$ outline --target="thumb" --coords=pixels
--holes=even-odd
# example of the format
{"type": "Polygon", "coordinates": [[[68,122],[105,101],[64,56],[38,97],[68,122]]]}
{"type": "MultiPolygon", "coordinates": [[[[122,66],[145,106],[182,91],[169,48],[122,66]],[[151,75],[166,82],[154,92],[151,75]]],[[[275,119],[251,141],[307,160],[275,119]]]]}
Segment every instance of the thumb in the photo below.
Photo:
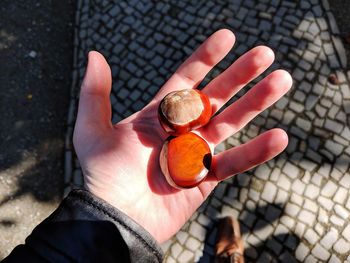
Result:
{"type": "Polygon", "coordinates": [[[88,57],[88,63],[84,79],[81,87],[79,100],[79,104],[76,125],[76,129],[79,131],[83,130],[91,132],[95,132],[99,130],[111,127],[111,113],[110,96],[112,80],[111,77],[111,70],[103,55],[95,51],[90,51],[88,57]]]}

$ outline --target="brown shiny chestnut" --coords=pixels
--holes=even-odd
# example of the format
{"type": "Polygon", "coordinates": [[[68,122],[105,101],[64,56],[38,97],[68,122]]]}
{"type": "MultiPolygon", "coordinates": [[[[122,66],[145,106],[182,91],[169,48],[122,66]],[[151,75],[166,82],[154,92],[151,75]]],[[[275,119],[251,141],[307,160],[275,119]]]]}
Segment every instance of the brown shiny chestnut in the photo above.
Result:
{"type": "Polygon", "coordinates": [[[205,179],[210,169],[212,160],[212,156],[210,148],[206,141],[196,134],[190,132],[176,137],[170,136],[164,143],[160,155],[160,167],[168,183],[174,187],[180,189],[187,188],[191,188],[196,186],[205,179]]]}
{"type": "Polygon", "coordinates": [[[158,110],[158,114],[161,125],[166,132],[172,135],[180,135],[201,127],[207,124],[211,117],[212,111],[209,99],[204,93],[196,89],[185,89],[172,92],[165,96],[160,103],[158,110]]]}

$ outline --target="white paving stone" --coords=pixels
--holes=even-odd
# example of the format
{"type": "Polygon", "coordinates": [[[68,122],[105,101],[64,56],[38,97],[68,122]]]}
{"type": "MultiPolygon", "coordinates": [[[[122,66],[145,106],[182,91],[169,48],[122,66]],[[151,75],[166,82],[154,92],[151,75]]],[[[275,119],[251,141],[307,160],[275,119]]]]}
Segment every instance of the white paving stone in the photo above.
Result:
{"type": "Polygon", "coordinates": [[[305,198],[304,204],[304,208],[314,213],[316,213],[317,212],[319,207],[316,203],[316,202],[306,199],[305,198]]]}
{"type": "Polygon", "coordinates": [[[350,242],[350,223],[348,223],[348,224],[343,231],[342,234],[347,240],[348,241],[350,242]]]}
{"type": "Polygon", "coordinates": [[[260,193],[254,190],[255,189],[250,189],[248,194],[249,198],[250,198],[254,201],[256,202],[258,201],[260,197],[260,193]]]}
{"type": "Polygon", "coordinates": [[[320,190],[320,188],[312,184],[310,184],[306,186],[306,189],[304,195],[309,198],[313,200],[314,199],[319,196],[320,190]]]}
{"type": "Polygon", "coordinates": [[[287,191],[289,191],[291,187],[291,183],[287,176],[282,173],[280,176],[278,182],[277,180],[277,185],[281,188],[287,191]]]}
{"type": "Polygon", "coordinates": [[[323,188],[321,192],[321,196],[322,195],[326,197],[332,197],[335,193],[337,191],[338,187],[336,184],[331,181],[330,182],[329,180],[323,188]]]}
{"type": "Polygon", "coordinates": [[[294,179],[298,177],[299,173],[299,168],[296,166],[288,162],[284,165],[283,171],[286,175],[292,179],[294,179]]]}
{"type": "Polygon", "coordinates": [[[298,205],[298,206],[302,206],[304,201],[304,198],[301,196],[294,193],[293,192],[290,199],[291,201],[292,202],[298,205]]]}
{"type": "Polygon", "coordinates": [[[309,249],[305,244],[301,242],[298,246],[295,252],[296,259],[302,262],[306,257],[309,253],[310,251],[309,249]]]}
{"type": "Polygon", "coordinates": [[[270,181],[276,182],[278,180],[281,173],[281,170],[277,167],[273,168],[273,169],[270,175],[270,181]]]}
{"type": "Polygon", "coordinates": [[[324,227],[319,223],[317,223],[314,228],[319,235],[322,236],[323,236],[324,232],[324,227]]]}
{"type": "Polygon", "coordinates": [[[299,213],[300,209],[300,207],[296,205],[291,203],[287,203],[287,204],[284,211],[285,211],[286,214],[292,217],[294,217],[299,213]]]}
{"type": "Polygon", "coordinates": [[[317,233],[312,229],[307,229],[307,231],[305,233],[304,238],[312,245],[316,244],[319,239],[319,237],[317,233]]]}
{"type": "Polygon", "coordinates": [[[345,205],[348,210],[350,210],[350,196],[349,196],[347,201],[346,205],[345,205]]]}
{"type": "Polygon", "coordinates": [[[292,185],[292,190],[296,193],[300,195],[302,195],[304,191],[306,186],[305,185],[301,180],[297,179],[297,181],[296,179],[292,185]]]}
{"type": "Polygon", "coordinates": [[[310,255],[307,256],[304,262],[307,263],[317,263],[318,261],[314,256],[310,254],[310,255]]]}
{"type": "Polygon", "coordinates": [[[350,173],[346,174],[345,174],[339,182],[339,184],[346,188],[347,189],[349,189],[350,187],[350,173]]]}
{"type": "Polygon", "coordinates": [[[321,223],[327,224],[329,220],[328,215],[326,211],[324,209],[320,208],[319,210],[318,217],[318,221],[321,223]]]}
{"type": "Polygon", "coordinates": [[[344,225],[345,221],[339,217],[335,215],[332,215],[330,218],[330,222],[331,222],[335,225],[340,226],[340,227],[344,225]]]}
{"type": "Polygon", "coordinates": [[[179,261],[182,262],[190,262],[190,260],[194,257],[194,253],[188,250],[184,250],[180,255],[178,258],[179,261]]]}
{"type": "Polygon", "coordinates": [[[292,229],[293,229],[293,228],[295,224],[295,220],[292,218],[286,215],[285,215],[281,217],[280,220],[282,224],[284,224],[287,228],[292,229]]]}
{"type": "Polygon", "coordinates": [[[288,228],[287,228],[283,225],[282,224],[278,224],[276,228],[275,227],[274,236],[275,236],[287,234],[289,232],[288,228]]]}
{"type": "Polygon", "coordinates": [[[187,241],[186,243],[186,247],[191,250],[195,252],[197,250],[198,250],[201,244],[198,240],[193,238],[194,237],[190,237],[187,241]]]}
{"type": "Polygon", "coordinates": [[[344,204],[346,200],[347,194],[348,196],[349,191],[342,187],[339,187],[333,199],[333,201],[334,201],[340,204],[344,204]]]}
{"type": "MultiPolygon", "coordinates": [[[[289,197],[288,192],[285,191],[281,189],[278,189],[277,195],[275,199],[276,204],[277,203],[284,204],[287,202],[288,198],[289,197]]],[[[350,200],[349,203],[350,205],[350,200]]]]}
{"type": "Polygon", "coordinates": [[[319,168],[318,173],[322,175],[327,178],[327,176],[328,178],[331,171],[331,167],[332,168],[330,164],[326,163],[323,163],[321,167],[319,168]]]}
{"type": "Polygon", "coordinates": [[[206,230],[205,228],[196,222],[192,222],[190,226],[189,233],[193,236],[194,236],[200,240],[203,241],[205,240],[206,230]]]}
{"type": "Polygon", "coordinates": [[[178,257],[178,256],[181,252],[183,249],[178,243],[175,243],[171,248],[171,252],[172,256],[176,257],[174,258],[178,257]]]}
{"type": "Polygon", "coordinates": [[[334,203],[329,199],[322,196],[318,196],[320,197],[317,200],[318,202],[325,210],[330,211],[332,210],[334,203]]]}
{"type": "Polygon", "coordinates": [[[329,260],[328,262],[331,263],[341,263],[341,261],[337,256],[333,254],[329,260]]]}
{"type": "Polygon", "coordinates": [[[267,166],[269,165],[263,164],[265,165],[260,165],[255,171],[255,173],[254,173],[257,178],[258,176],[258,178],[263,180],[267,180],[271,171],[271,169],[267,166]]]}
{"type": "Polygon", "coordinates": [[[338,233],[337,229],[333,228],[331,228],[324,237],[320,240],[320,244],[325,248],[328,250],[329,250],[338,239],[338,233]]]}
{"type": "Polygon", "coordinates": [[[325,260],[324,261],[328,259],[329,258],[331,254],[324,248],[321,245],[317,244],[316,245],[312,250],[311,253],[317,258],[321,260],[325,260]]]}
{"type": "Polygon", "coordinates": [[[345,240],[342,238],[338,240],[334,245],[334,249],[337,253],[342,254],[348,254],[350,250],[350,243],[345,240]]]}
{"type": "Polygon", "coordinates": [[[311,182],[317,186],[321,186],[323,178],[323,176],[322,175],[318,173],[315,173],[312,175],[311,182]]]}
{"type": "Polygon", "coordinates": [[[303,210],[299,213],[298,218],[301,222],[305,222],[303,223],[310,225],[308,226],[313,226],[314,222],[315,222],[316,216],[315,214],[306,210],[303,210]]]}
{"type": "Polygon", "coordinates": [[[336,183],[337,182],[342,178],[343,174],[342,172],[337,169],[333,168],[335,169],[332,169],[332,171],[330,175],[334,180],[335,178],[336,183]]]}
{"type": "Polygon", "coordinates": [[[349,218],[349,212],[344,208],[343,207],[343,206],[336,204],[334,207],[334,209],[337,215],[346,220],[349,218]]]}
{"type": "Polygon", "coordinates": [[[261,196],[262,199],[272,204],[275,197],[277,192],[277,188],[276,185],[270,182],[267,182],[265,185],[263,192],[261,196]]]}
{"type": "Polygon", "coordinates": [[[251,245],[256,246],[258,246],[261,242],[255,235],[251,234],[247,236],[246,242],[251,245]]]}
{"type": "Polygon", "coordinates": [[[264,224],[263,221],[259,220],[256,225],[256,229],[254,229],[254,232],[257,237],[261,240],[263,241],[270,237],[274,230],[274,228],[269,224],[265,222],[264,224]],[[265,227],[260,228],[259,225],[263,225],[265,227]]]}

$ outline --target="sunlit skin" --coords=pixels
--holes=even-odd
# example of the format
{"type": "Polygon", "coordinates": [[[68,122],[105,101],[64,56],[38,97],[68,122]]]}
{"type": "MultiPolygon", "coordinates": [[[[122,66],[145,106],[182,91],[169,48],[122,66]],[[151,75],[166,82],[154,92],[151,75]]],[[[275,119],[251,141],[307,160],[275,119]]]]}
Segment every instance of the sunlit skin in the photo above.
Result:
{"type": "Polygon", "coordinates": [[[208,123],[212,115],[212,111],[209,99],[204,93],[197,89],[184,89],[186,90],[174,91],[169,94],[160,102],[158,111],[160,123],[165,131],[170,134],[176,136],[189,132],[192,130],[200,128],[208,123]],[[181,114],[181,124],[179,118],[181,114]],[[173,118],[169,119],[169,114],[173,118]]]}
{"type": "Polygon", "coordinates": [[[197,186],[206,177],[211,166],[212,154],[209,146],[206,141],[199,136],[191,132],[175,137],[171,137],[167,139],[160,154],[160,165],[163,173],[170,184],[177,188],[189,188],[197,186]]]}
{"type": "MultiPolygon", "coordinates": [[[[284,131],[276,128],[269,130],[246,143],[213,156],[211,171],[205,180],[196,187],[184,190],[175,189],[166,182],[159,165],[159,153],[168,135],[162,128],[157,117],[159,101],[168,93],[178,89],[195,88],[205,76],[231,49],[235,41],[234,35],[231,31],[224,29],[214,33],[181,65],[145,108],[116,124],[111,124],[111,108],[109,96],[111,89],[111,70],[103,56],[96,52],[90,52],[86,74],[81,88],[79,106],[73,140],[84,176],[86,189],[122,211],[142,226],[160,243],[169,239],[178,231],[207,197],[219,182],[236,174],[241,173],[269,160],[284,150],[288,142],[288,137],[284,131]]],[[[209,123],[195,132],[207,141],[211,149],[224,140],[241,129],[256,116],[283,96],[290,88],[292,84],[291,76],[285,70],[276,70],[259,82],[242,97],[219,114],[211,119],[209,123]]],[[[202,91],[209,97],[213,110],[213,114],[243,87],[262,73],[272,64],[274,57],[272,50],[264,46],[254,48],[239,58],[227,69],[208,84],[202,91]]]]}

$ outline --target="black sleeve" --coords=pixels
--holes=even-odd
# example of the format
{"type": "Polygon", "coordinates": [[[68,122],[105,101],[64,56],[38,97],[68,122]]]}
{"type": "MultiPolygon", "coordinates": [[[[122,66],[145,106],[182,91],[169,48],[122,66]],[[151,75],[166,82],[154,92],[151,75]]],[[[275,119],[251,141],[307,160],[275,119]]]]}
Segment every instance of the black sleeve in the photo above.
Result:
{"type": "Polygon", "coordinates": [[[162,250],[150,234],[134,221],[119,210],[93,195],[87,191],[81,190],[74,190],[64,199],[56,211],[34,229],[32,233],[26,240],[25,244],[17,246],[8,257],[3,260],[3,263],[16,262],[102,262],[108,263],[111,262],[162,262],[162,250]]]}

